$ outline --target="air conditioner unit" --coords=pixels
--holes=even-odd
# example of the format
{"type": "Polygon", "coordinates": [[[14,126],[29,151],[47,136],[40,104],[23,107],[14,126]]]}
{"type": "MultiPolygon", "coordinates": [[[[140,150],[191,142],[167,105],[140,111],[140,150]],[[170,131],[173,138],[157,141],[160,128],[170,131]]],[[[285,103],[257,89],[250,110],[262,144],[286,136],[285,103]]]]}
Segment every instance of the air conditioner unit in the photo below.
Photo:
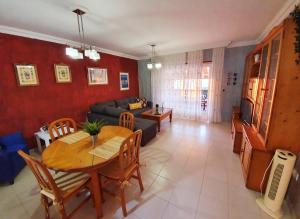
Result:
{"type": "Polygon", "coordinates": [[[293,168],[295,164],[296,159],[296,155],[288,151],[277,149],[273,158],[273,162],[266,190],[264,197],[258,198],[256,201],[259,206],[263,210],[268,214],[274,218],[281,218],[283,214],[281,208],[288,186],[290,180],[292,175],[293,168]]]}

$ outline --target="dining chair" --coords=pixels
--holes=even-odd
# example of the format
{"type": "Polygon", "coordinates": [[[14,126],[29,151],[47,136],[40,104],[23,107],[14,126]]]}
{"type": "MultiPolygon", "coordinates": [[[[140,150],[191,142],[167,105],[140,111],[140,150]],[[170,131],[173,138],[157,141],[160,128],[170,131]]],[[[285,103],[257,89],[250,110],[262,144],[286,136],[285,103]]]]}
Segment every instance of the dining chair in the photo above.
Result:
{"type": "Polygon", "coordinates": [[[75,121],[71,118],[61,118],[50,123],[50,124],[48,128],[49,135],[50,133],[51,141],[53,142],[58,139],[72,133],[77,131],[77,126],[75,121]]]}
{"type": "Polygon", "coordinates": [[[46,166],[38,160],[25,153],[21,150],[19,150],[18,153],[25,161],[32,171],[36,178],[38,182],[40,188],[41,200],[43,206],[45,210],[45,217],[48,219],[50,218],[49,207],[52,205],[57,205],[60,215],[62,219],[66,219],[72,217],[76,211],[80,209],[83,205],[87,203],[91,196],[90,192],[79,205],[68,215],[65,210],[65,203],[73,197],[77,197],[85,189],[89,191],[89,184],[90,180],[89,176],[85,174],[80,172],[72,173],[60,172],[53,177],[50,173],[46,166]]]}
{"type": "MultiPolygon", "coordinates": [[[[139,160],[140,148],[142,133],[140,129],[135,132],[123,142],[120,148],[119,153],[119,158],[101,169],[98,173],[106,180],[102,183],[104,188],[107,184],[112,181],[117,183],[119,188],[119,195],[121,202],[122,209],[124,217],[126,217],[127,213],[125,195],[124,191],[126,186],[130,184],[129,181],[132,178],[138,179],[140,190],[142,193],[144,189],[141,176],[140,169],[139,160]]],[[[118,196],[114,192],[107,190],[103,188],[103,191],[113,195],[118,196]]]]}
{"type": "Polygon", "coordinates": [[[119,126],[121,126],[129,129],[133,131],[134,129],[134,115],[132,113],[128,112],[123,112],[120,114],[119,121],[119,126]]]}

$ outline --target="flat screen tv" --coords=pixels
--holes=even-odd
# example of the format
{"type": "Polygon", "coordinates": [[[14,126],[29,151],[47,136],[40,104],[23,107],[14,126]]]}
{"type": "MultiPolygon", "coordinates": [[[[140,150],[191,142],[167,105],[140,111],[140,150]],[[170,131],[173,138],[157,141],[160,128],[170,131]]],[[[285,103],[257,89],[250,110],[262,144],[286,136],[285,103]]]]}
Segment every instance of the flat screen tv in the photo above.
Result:
{"type": "Polygon", "coordinates": [[[241,112],[241,117],[240,117],[243,123],[248,124],[246,125],[251,125],[252,121],[253,109],[253,103],[247,99],[242,99],[240,110],[241,112]]]}

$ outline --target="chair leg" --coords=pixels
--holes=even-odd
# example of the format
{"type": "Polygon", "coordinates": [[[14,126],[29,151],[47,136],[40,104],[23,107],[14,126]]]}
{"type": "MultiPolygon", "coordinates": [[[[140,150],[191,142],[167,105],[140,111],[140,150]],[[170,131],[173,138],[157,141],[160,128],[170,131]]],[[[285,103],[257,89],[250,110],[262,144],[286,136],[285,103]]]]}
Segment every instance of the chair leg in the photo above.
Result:
{"type": "Polygon", "coordinates": [[[12,180],[8,182],[10,183],[8,184],[13,185],[14,184],[14,180],[12,180]]]}
{"type": "Polygon", "coordinates": [[[140,170],[138,167],[137,171],[137,175],[139,183],[141,193],[142,192],[144,191],[144,189],[141,176],[140,170]]]}
{"type": "Polygon", "coordinates": [[[124,189],[125,189],[125,185],[121,184],[120,189],[120,195],[121,203],[123,214],[124,218],[125,217],[127,216],[126,203],[124,189]]]}
{"type": "Polygon", "coordinates": [[[41,202],[44,208],[45,212],[45,217],[46,219],[50,219],[49,207],[48,198],[46,196],[42,195],[41,196],[41,202]]]}
{"type": "Polygon", "coordinates": [[[63,203],[58,203],[58,206],[60,214],[62,219],[67,219],[67,217],[64,205],[63,203]]]}

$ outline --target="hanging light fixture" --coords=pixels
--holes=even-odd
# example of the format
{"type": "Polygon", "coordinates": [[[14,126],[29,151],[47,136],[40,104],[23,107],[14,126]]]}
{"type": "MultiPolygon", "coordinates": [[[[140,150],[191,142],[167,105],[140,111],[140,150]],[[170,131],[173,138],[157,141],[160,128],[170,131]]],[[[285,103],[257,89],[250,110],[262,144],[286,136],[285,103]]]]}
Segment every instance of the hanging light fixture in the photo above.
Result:
{"type": "Polygon", "coordinates": [[[155,46],[157,46],[153,44],[151,45],[152,49],[152,56],[150,61],[151,62],[147,64],[147,68],[150,70],[154,69],[152,68],[159,69],[163,66],[162,65],[160,62],[154,62],[155,52],[155,46]]]}
{"type": "Polygon", "coordinates": [[[77,15],[77,20],[79,37],[81,45],[81,47],[82,48],[78,49],[71,47],[67,47],[66,50],[66,55],[67,55],[74,59],[83,59],[83,54],[84,52],[84,56],[96,61],[100,59],[100,55],[96,50],[91,47],[93,46],[86,46],[85,43],[85,38],[84,29],[83,20],[82,16],[86,13],[82,10],[80,9],[76,9],[72,11],[77,15]]]}

